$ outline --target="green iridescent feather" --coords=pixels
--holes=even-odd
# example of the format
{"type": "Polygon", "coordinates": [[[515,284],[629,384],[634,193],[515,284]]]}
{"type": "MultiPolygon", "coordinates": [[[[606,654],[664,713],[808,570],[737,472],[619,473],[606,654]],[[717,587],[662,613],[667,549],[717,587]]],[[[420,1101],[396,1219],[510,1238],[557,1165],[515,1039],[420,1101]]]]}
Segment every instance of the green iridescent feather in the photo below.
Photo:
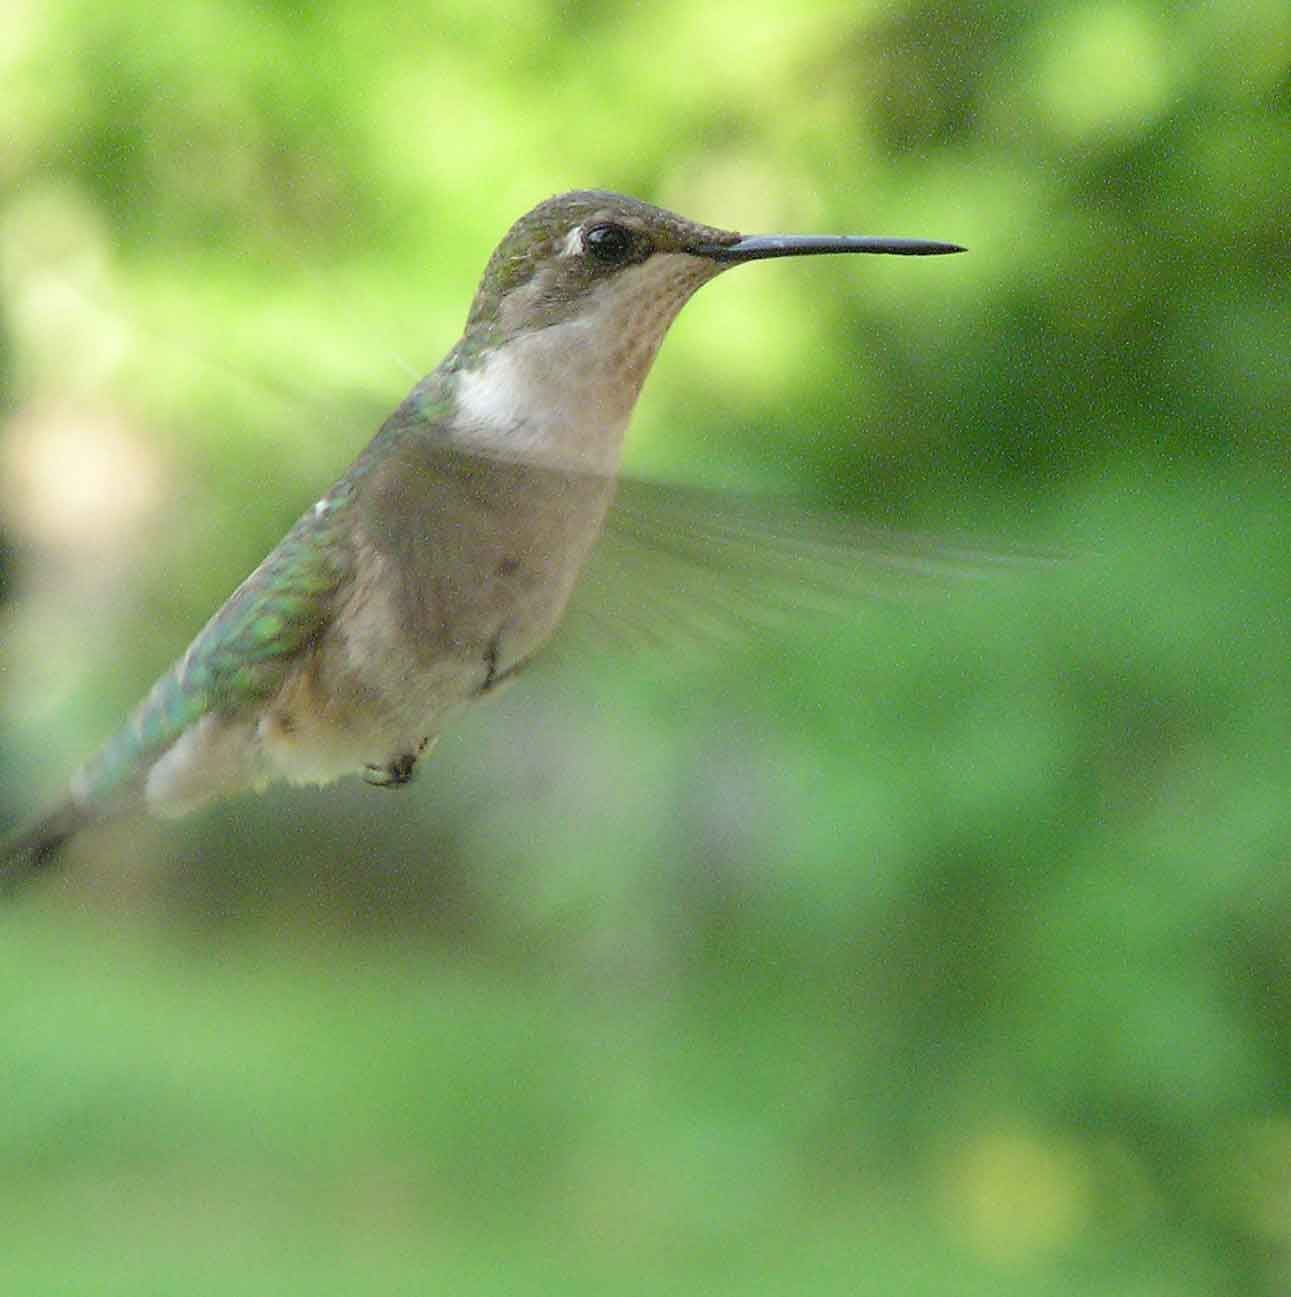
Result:
{"type": "Polygon", "coordinates": [[[155,686],[125,726],[81,769],[78,793],[93,803],[109,801],[125,790],[147,762],[156,757],[207,713],[230,713],[275,692],[298,655],[324,629],[331,611],[332,596],[349,574],[350,552],[344,536],[355,483],[347,478],[298,521],[282,541],[203,628],[185,654],[155,686]]]}
{"type": "Polygon", "coordinates": [[[369,472],[403,440],[431,436],[452,407],[438,370],[423,380],[391,416],[344,477],[305,515],[205,626],[184,655],[155,686],[124,727],[82,768],[77,781],[78,800],[87,805],[103,805],[125,792],[144,768],[201,718],[210,713],[231,713],[274,694],[301,652],[325,629],[331,614],[335,592],[350,575],[353,559],[350,541],[354,500],[369,472]]]}

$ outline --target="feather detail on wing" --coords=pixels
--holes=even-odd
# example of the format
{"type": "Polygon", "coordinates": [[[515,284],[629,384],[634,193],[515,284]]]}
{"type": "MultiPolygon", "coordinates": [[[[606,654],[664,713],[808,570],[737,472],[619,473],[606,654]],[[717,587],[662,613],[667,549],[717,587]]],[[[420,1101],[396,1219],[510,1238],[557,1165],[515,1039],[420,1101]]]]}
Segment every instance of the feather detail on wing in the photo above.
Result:
{"type": "Polygon", "coordinates": [[[203,716],[213,712],[232,713],[269,696],[279,688],[289,668],[326,626],[336,592],[348,576],[351,559],[345,536],[345,518],[353,493],[351,484],[343,481],[301,518],[282,541],[232,595],[196,637],[182,658],[160,679],[123,728],[75,776],[72,787],[75,799],[84,806],[111,802],[130,792],[149,765],[203,716]]]}

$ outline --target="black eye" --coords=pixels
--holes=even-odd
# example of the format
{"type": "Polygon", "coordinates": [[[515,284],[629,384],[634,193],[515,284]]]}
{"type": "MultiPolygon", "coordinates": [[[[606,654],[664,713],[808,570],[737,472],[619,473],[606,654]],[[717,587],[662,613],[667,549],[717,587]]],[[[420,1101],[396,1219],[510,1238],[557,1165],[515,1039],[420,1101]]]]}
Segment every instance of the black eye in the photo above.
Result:
{"type": "Polygon", "coordinates": [[[588,252],[597,259],[607,264],[618,264],[624,262],[632,253],[632,238],[629,232],[621,226],[607,223],[594,226],[587,230],[584,236],[584,243],[588,252]]]}

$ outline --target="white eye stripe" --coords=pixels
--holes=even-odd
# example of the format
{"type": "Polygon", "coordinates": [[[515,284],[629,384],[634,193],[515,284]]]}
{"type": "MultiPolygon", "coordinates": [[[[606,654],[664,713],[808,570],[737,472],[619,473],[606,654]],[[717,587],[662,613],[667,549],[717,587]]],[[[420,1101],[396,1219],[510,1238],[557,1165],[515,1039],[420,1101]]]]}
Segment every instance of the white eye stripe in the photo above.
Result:
{"type": "Polygon", "coordinates": [[[560,255],[565,256],[578,256],[584,252],[583,233],[581,224],[572,228],[567,235],[563,243],[560,255]]]}

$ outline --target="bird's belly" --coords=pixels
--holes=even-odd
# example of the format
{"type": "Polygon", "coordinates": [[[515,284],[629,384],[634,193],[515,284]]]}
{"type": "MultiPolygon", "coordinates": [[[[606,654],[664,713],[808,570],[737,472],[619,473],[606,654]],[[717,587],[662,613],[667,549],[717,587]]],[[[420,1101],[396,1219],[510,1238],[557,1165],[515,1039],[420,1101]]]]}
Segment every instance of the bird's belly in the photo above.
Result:
{"type": "Polygon", "coordinates": [[[256,731],[260,747],[275,776],[297,783],[323,783],[369,767],[383,767],[400,758],[417,755],[478,689],[482,665],[446,657],[431,664],[405,662],[402,672],[390,665],[358,682],[348,671],[339,688],[319,690],[319,678],[326,673],[324,661],[315,672],[304,672],[285,688],[259,721],[256,731]]]}
{"type": "Polygon", "coordinates": [[[298,782],[322,782],[367,766],[384,766],[417,750],[440,733],[456,712],[506,678],[541,649],[556,628],[603,519],[610,488],[598,482],[595,490],[566,491],[554,509],[530,474],[525,492],[512,492],[507,512],[456,518],[457,526],[411,529],[428,538],[423,545],[399,549],[359,541],[356,572],[330,628],[266,710],[257,727],[261,749],[273,774],[298,782]]]}
{"type": "Polygon", "coordinates": [[[443,600],[439,616],[411,627],[388,607],[386,597],[371,592],[337,633],[321,643],[311,668],[300,672],[286,688],[274,713],[286,718],[286,725],[261,726],[263,744],[281,773],[295,781],[322,781],[417,750],[423,742],[436,736],[458,711],[508,677],[542,648],[558,624],[578,570],[549,571],[546,565],[499,561],[490,587],[473,600],[443,600]]]}

